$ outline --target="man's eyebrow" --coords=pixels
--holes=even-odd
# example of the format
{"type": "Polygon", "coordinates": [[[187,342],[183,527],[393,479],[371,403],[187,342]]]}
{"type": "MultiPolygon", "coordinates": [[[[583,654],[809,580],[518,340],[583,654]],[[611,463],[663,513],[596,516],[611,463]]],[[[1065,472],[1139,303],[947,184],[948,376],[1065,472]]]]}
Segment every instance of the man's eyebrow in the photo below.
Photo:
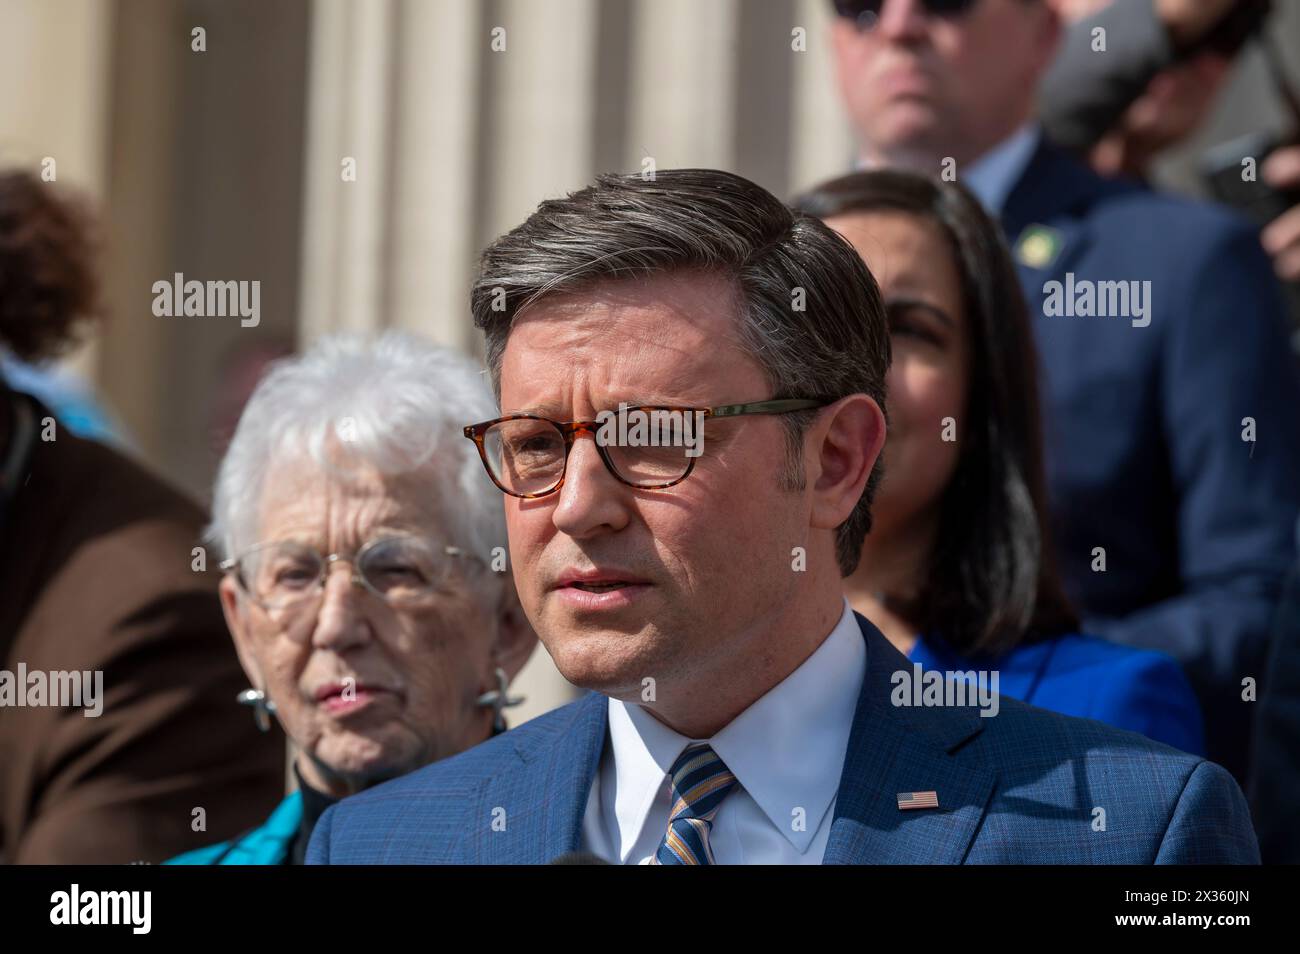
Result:
{"type": "Polygon", "coordinates": [[[684,400],[679,397],[675,398],[668,398],[661,396],[643,396],[624,400],[626,404],[631,407],[639,406],[662,407],[703,407],[704,405],[688,400],[684,400]]]}
{"type": "MultiPolygon", "coordinates": [[[[678,408],[705,408],[707,404],[676,398],[667,398],[660,396],[640,396],[636,397],[623,397],[597,410],[608,410],[616,413],[620,402],[631,408],[640,406],[678,408]]],[[[502,410],[502,416],[508,416],[515,414],[526,414],[558,420],[567,419],[568,410],[563,411],[555,404],[543,403],[514,409],[502,410]]]]}
{"type": "Polygon", "coordinates": [[[556,419],[562,418],[565,412],[558,405],[547,402],[524,405],[511,408],[503,408],[501,416],[508,416],[518,414],[531,415],[556,419]]]}

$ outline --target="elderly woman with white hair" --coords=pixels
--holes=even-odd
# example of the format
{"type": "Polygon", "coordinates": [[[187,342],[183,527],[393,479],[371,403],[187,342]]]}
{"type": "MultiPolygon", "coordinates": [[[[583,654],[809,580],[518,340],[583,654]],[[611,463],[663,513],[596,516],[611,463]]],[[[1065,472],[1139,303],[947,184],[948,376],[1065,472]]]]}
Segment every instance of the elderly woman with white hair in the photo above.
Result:
{"type": "Polygon", "coordinates": [[[406,335],[389,333],[375,340],[349,336],[322,340],[303,355],[277,364],[251,396],[218,473],[209,538],[226,554],[220,595],[237,654],[253,686],[241,696],[265,729],[273,712],[293,744],[297,788],[260,827],[225,843],[194,850],[169,862],[193,864],[301,864],[315,821],[332,802],[471,747],[505,729],[506,688],[535,648],[536,636],[519,607],[512,578],[505,570],[505,528],[500,498],[476,470],[481,466],[460,434],[463,423],[492,417],[495,406],[478,370],[469,360],[406,335]]]}

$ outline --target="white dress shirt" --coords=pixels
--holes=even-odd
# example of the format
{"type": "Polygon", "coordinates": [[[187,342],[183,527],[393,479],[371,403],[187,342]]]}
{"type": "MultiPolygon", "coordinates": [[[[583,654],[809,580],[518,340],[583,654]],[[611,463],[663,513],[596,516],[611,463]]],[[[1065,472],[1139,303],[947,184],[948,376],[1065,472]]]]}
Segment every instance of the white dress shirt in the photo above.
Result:
{"type": "Polygon", "coordinates": [[[851,728],[866,668],[866,645],[846,598],[840,620],[816,650],[799,667],[708,740],[690,740],[660,722],[641,705],[608,700],[608,732],[599,767],[590,792],[583,823],[582,848],[613,863],[649,863],[666,834],[670,808],[670,769],[679,755],[693,741],[707,741],[739,781],[719,806],[708,841],[719,864],[820,864],[825,850],[851,728]]]}

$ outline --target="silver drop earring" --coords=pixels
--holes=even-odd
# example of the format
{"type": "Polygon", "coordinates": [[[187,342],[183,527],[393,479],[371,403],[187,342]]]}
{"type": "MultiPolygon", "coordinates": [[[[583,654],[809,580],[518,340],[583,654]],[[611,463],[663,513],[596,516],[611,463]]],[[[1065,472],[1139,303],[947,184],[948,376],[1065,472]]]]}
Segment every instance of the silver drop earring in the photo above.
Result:
{"type": "Polygon", "coordinates": [[[261,732],[269,732],[271,725],[270,717],[276,710],[274,702],[268,698],[263,690],[250,688],[239,693],[236,698],[238,703],[253,707],[254,721],[261,732]]]}
{"type": "Polygon", "coordinates": [[[497,688],[483,693],[476,700],[477,706],[491,706],[494,710],[493,719],[493,734],[506,731],[506,724],[503,710],[508,707],[517,706],[525,701],[524,697],[510,696],[507,691],[508,680],[505,670],[498,666],[495,670],[495,677],[497,681],[497,688]]]}

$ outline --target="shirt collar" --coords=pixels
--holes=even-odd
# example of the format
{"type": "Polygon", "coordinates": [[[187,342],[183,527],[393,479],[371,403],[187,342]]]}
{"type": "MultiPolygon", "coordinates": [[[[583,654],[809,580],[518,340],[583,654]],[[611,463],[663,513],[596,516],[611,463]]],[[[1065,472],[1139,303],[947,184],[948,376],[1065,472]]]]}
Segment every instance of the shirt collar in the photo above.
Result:
{"type": "MultiPolygon", "coordinates": [[[[707,741],[777,830],[800,852],[807,851],[836,795],[866,666],[866,647],[860,628],[846,598],[841,617],[827,638],[798,668],[707,741]],[[792,809],[803,807],[807,823],[801,831],[792,830],[792,809]]],[[[672,765],[691,740],[664,725],[642,706],[609,699],[609,727],[616,777],[615,815],[625,856],[636,842],[672,765]]]]}
{"type": "Polygon", "coordinates": [[[973,162],[964,173],[959,172],[958,178],[979,200],[986,210],[995,215],[1000,215],[1008,197],[1028,165],[1037,147],[1040,135],[1038,124],[1028,123],[973,162]]]}

